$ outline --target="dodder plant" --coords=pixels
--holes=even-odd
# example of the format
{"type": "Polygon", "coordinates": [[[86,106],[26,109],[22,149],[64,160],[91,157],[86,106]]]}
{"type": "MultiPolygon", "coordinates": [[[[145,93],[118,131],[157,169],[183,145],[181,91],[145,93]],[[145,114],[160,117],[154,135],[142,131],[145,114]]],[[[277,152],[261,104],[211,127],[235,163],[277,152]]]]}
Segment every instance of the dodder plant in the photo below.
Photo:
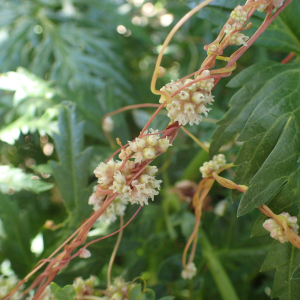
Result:
{"type": "MultiPolygon", "coordinates": [[[[241,199],[238,211],[240,216],[257,207],[263,213],[255,224],[253,234],[261,234],[265,229],[271,232],[271,237],[278,240],[274,242],[263,265],[264,270],[277,269],[272,296],[282,299],[297,299],[299,287],[297,283],[298,275],[300,239],[298,234],[297,216],[299,212],[297,203],[299,146],[297,134],[299,127],[299,89],[299,65],[280,65],[267,62],[246,70],[230,83],[237,86],[245,79],[245,85],[232,100],[232,106],[227,114],[221,119],[220,124],[213,136],[209,149],[182,126],[198,124],[208,114],[214,101],[212,94],[214,88],[221,78],[230,76],[236,67],[236,62],[265,30],[292,1],[263,0],[247,1],[245,5],[236,7],[222,28],[216,40],[205,47],[207,55],[199,70],[176,81],[170,82],[159,90],[156,89],[157,76],[163,76],[165,71],[160,65],[164,51],[175,33],[188,18],[213,0],[207,0],[193,9],[177,23],[167,38],[158,57],[151,85],[152,92],[161,96],[158,107],[137,138],[123,146],[117,138],[120,148],[105,162],[101,162],[94,172],[98,179],[98,183],[89,199],[95,211],[58,249],[46,259],[42,260],[4,299],[8,299],[34,274],[47,264],[46,267],[26,290],[24,294],[36,288],[33,299],[42,299],[46,297],[89,299],[153,299],[153,294],[148,289],[141,290],[134,282],[126,283],[120,277],[111,282],[111,270],[122,235],[122,231],[131,221],[139,210],[158,194],[162,181],[155,178],[158,168],[152,164],[154,159],[166,151],[176,138],[180,128],[193,138],[205,151],[209,151],[212,159],[199,167],[203,177],[197,187],[193,197],[192,204],[195,211],[195,226],[183,252],[182,262],[183,268],[181,275],[184,279],[192,279],[197,271],[194,259],[198,238],[208,258],[210,267],[223,299],[239,299],[220,262],[209,257],[210,246],[204,232],[200,227],[203,204],[215,181],[227,188],[233,190],[233,199],[237,198],[240,192],[244,193],[241,199]],[[70,260],[76,257],[86,258],[91,255],[87,249],[91,244],[117,233],[119,236],[108,266],[106,291],[94,289],[94,278],[87,280],[77,279],[72,287],[61,289],[52,284],[50,292],[49,285],[58,273],[69,264],[70,260]],[[92,226],[98,220],[102,221],[106,219],[112,222],[116,220],[116,216],[120,216],[121,228],[114,233],[83,245],[92,226]],[[218,154],[219,149],[227,142],[231,141],[237,132],[241,133],[239,140],[244,142],[234,163],[226,163],[224,154],[218,154]],[[171,123],[162,131],[147,129],[153,120],[164,107],[171,123]],[[264,21],[250,39],[243,31],[249,29],[252,24],[247,22],[256,11],[266,14],[264,21]],[[140,205],[137,211],[124,226],[123,217],[127,203],[140,205]],[[218,175],[225,170],[232,168],[234,164],[238,166],[233,181],[218,175]],[[242,46],[228,57],[223,56],[224,50],[232,45],[242,46]],[[214,69],[217,60],[228,62],[224,68],[214,69]],[[187,253],[191,246],[191,251],[187,261],[187,253]],[[113,160],[117,154],[120,160],[113,160]]],[[[83,167],[87,163],[89,150],[79,153],[80,143],[78,136],[82,135],[82,129],[73,117],[70,124],[80,133],[71,142],[79,144],[76,155],[78,167],[83,167]]],[[[124,110],[148,106],[147,104],[129,106],[104,117],[103,126],[110,141],[109,131],[113,130],[111,116],[124,110]]],[[[72,107],[65,111],[60,116],[61,135],[54,135],[57,145],[63,139],[72,107]]],[[[57,176],[58,183],[67,171],[60,163],[52,163],[52,169],[60,170],[61,175],[57,176]]],[[[64,149],[60,149],[60,160],[68,159],[64,149]]],[[[79,190],[80,198],[84,198],[87,193],[79,190]]],[[[75,178],[75,184],[80,183],[80,178],[75,178]]]]}

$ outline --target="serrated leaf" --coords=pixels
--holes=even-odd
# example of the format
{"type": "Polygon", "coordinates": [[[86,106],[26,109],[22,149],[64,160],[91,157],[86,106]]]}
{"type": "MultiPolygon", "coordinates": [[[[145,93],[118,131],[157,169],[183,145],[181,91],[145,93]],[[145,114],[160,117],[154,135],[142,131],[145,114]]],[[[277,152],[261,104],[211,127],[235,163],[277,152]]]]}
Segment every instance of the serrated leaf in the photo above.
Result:
{"type": "Polygon", "coordinates": [[[299,175],[299,165],[300,143],[298,133],[300,129],[300,107],[299,103],[300,93],[299,88],[300,70],[288,70],[278,74],[268,81],[262,89],[256,92],[253,98],[257,105],[249,117],[239,139],[244,142],[239,154],[235,162],[238,166],[235,176],[235,181],[239,184],[249,185],[248,189],[241,199],[238,214],[242,215],[272,199],[281,188],[286,185],[284,189],[288,204],[297,200],[298,193],[297,190],[299,187],[296,179],[299,175]]]}
{"type": "Polygon", "coordinates": [[[9,192],[19,191],[23,189],[31,192],[38,193],[51,189],[55,185],[43,181],[34,174],[25,173],[22,169],[18,168],[13,168],[7,165],[5,166],[0,166],[0,191],[5,194],[9,192]]]}
{"type": "Polygon", "coordinates": [[[299,275],[297,271],[299,267],[300,261],[300,250],[294,247],[289,243],[282,244],[278,241],[274,241],[270,250],[262,266],[261,271],[268,271],[276,268],[274,283],[271,294],[272,298],[277,298],[277,297],[281,300],[298,300],[299,298],[300,288],[298,275],[299,275]]]}
{"type": "MultiPolygon", "coordinates": [[[[243,184],[249,186],[239,205],[238,214],[242,215],[267,202],[269,207],[277,214],[285,211],[294,216],[299,216],[299,200],[300,196],[299,189],[300,163],[299,159],[300,153],[300,138],[299,134],[300,128],[300,68],[299,64],[282,65],[265,63],[266,69],[260,68],[257,76],[255,65],[247,69],[231,81],[231,86],[243,86],[232,99],[243,93],[248,100],[244,102],[243,97],[240,98],[244,106],[235,101],[231,102],[232,107],[224,118],[228,123],[220,126],[224,132],[229,132],[228,126],[239,120],[238,130],[241,134],[238,141],[244,142],[241,148],[235,163],[237,167],[234,180],[237,184],[243,184]]],[[[299,292],[296,278],[292,279],[291,275],[300,262],[300,251],[287,243],[282,246],[278,241],[274,242],[261,270],[277,269],[272,296],[285,300],[298,299],[299,292]]],[[[266,216],[260,216],[256,222],[253,231],[253,235],[263,235],[268,233],[262,226],[266,216]]],[[[220,139],[216,134],[216,139],[220,139]]]]}
{"type": "Polygon", "coordinates": [[[88,182],[88,174],[89,161],[91,157],[92,148],[88,148],[83,151],[84,139],[83,130],[84,126],[84,122],[78,123],[77,121],[76,108],[75,104],[65,102],[60,111],[59,120],[59,128],[60,134],[54,134],[53,138],[54,140],[59,162],[51,161],[50,165],[53,171],[53,176],[57,184],[71,219],[70,223],[76,226],[91,213],[92,209],[88,204],[88,199],[91,193],[91,189],[87,188],[88,182]]]}
{"type": "Polygon", "coordinates": [[[279,73],[292,69],[299,69],[300,64],[286,65],[278,64],[268,61],[266,62],[254,65],[246,69],[235,77],[229,82],[228,87],[235,88],[242,87],[232,98],[230,101],[230,109],[218,123],[219,126],[214,133],[212,137],[212,141],[210,147],[210,156],[216,155],[221,147],[225,144],[233,140],[237,134],[241,133],[249,117],[260,101],[260,98],[255,97],[256,93],[263,88],[264,84],[270,80],[279,73]]]}
{"type": "Polygon", "coordinates": [[[57,285],[56,283],[52,282],[50,285],[51,290],[54,295],[57,299],[58,300],[75,300],[76,294],[75,296],[75,291],[73,287],[74,286],[68,285],[62,288],[57,285]]]}

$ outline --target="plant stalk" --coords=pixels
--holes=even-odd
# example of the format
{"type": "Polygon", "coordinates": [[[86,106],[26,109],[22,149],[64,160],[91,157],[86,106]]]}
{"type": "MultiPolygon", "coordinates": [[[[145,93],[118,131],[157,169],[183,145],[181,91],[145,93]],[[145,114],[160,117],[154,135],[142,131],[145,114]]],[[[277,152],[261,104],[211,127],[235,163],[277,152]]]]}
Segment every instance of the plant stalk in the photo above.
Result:
{"type": "Polygon", "coordinates": [[[199,242],[201,243],[203,256],[207,259],[207,264],[216,284],[219,291],[223,299],[224,300],[239,300],[235,290],[227,274],[218,257],[215,253],[213,248],[210,242],[202,228],[200,226],[199,231],[199,242]]]}

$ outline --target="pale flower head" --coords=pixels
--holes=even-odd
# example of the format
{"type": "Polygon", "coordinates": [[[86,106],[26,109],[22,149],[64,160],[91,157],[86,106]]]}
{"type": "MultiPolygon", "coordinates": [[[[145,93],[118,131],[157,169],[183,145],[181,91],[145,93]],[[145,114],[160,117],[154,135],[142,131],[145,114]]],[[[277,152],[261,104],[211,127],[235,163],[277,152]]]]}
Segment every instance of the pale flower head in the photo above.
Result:
{"type": "MultiPolygon", "coordinates": [[[[263,227],[270,232],[270,236],[275,239],[282,243],[288,242],[288,239],[284,230],[274,219],[270,218],[263,223],[263,227]]],[[[297,217],[293,216],[291,216],[286,212],[282,212],[278,217],[282,219],[283,218],[285,219],[289,227],[290,228],[296,233],[298,233],[299,226],[297,223],[297,217]]]]}
{"type": "Polygon", "coordinates": [[[107,117],[105,117],[103,121],[103,131],[108,132],[112,132],[114,128],[114,123],[111,117],[109,116],[107,117]]]}
{"type": "Polygon", "coordinates": [[[191,263],[188,263],[186,267],[181,273],[181,277],[184,279],[192,279],[196,274],[197,270],[195,264],[193,262],[189,262],[191,263]]]}
{"type": "Polygon", "coordinates": [[[249,38],[250,37],[246,36],[242,33],[239,33],[237,32],[235,33],[230,36],[228,41],[230,45],[240,45],[247,46],[247,42],[249,38]]]}

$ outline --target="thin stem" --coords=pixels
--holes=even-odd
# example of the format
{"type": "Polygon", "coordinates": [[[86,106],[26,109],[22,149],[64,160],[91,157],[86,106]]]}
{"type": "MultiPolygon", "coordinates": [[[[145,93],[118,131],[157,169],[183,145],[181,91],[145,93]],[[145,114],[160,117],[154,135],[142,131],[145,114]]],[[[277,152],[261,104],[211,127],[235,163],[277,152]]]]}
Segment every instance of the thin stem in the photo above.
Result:
{"type": "Polygon", "coordinates": [[[122,228],[124,223],[123,216],[120,216],[120,225],[121,231],[120,229],[119,234],[117,240],[117,241],[114,248],[110,259],[108,269],[107,276],[108,288],[111,284],[111,272],[115,257],[121,241],[123,230],[122,228]]]}
{"type": "Polygon", "coordinates": [[[180,19],[178,23],[176,24],[168,35],[164,42],[161,50],[158,56],[155,67],[151,83],[151,89],[152,93],[156,94],[160,94],[160,91],[157,91],[155,87],[158,76],[158,73],[164,52],[166,48],[175,34],[178,30],[188,19],[205,6],[214,0],[207,0],[198,5],[184,16],[184,17],[180,19]]]}
{"type": "Polygon", "coordinates": [[[221,295],[224,300],[239,300],[238,296],[221,262],[218,257],[215,253],[212,245],[211,244],[204,231],[200,227],[198,239],[202,246],[202,251],[203,255],[207,260],[207,264],[216,284],[221,295]]]}
{"type": "Polygon", "coordinates": [[[285,64],[289,62],[295,55],[294,51],[293,53],[292,51],[286,58],[281,61],[282,64],[285,64]]]}
{"type": "Polygon", "coordinates": [[[182,126],[181,125],[181,129],[196,142],[202,149],[208,153],[209,153],[209,149],[195,137],[195,136],[182,126]]]}

